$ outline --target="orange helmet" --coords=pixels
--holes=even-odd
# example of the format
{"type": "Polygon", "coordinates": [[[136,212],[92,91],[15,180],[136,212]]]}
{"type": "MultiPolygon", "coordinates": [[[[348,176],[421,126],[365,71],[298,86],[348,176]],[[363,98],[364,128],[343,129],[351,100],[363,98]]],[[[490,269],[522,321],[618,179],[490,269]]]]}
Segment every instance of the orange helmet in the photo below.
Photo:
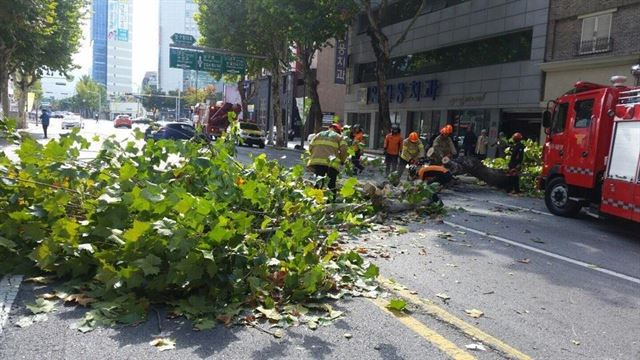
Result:
{"type": "Polygon", "coordinates": [[[512,139],[517,142],[522,140],[523,138],[522,134],[519,132],[517,132],[513,134],[512,139]]]}
{"type": "Polygon", "coordinates": [[[416,142],[419,140],[419,136],[417,132],[413,132],[409,134],[409,139],[410,141],[415,143],[416,142]]]}
{"type": "Polygon", "coordinates": [[[453,127],[449,124],[448,124],[440,130],[440,133],[447,136],[452,134],[453,132],[453,127]]]}
{"type": "Polygon", "coordinates": [[[337,133],[341,134],[343,130],[342,126],[338,123],[332,123],[329,127],[330,129],[334,129],[337,133]]]}

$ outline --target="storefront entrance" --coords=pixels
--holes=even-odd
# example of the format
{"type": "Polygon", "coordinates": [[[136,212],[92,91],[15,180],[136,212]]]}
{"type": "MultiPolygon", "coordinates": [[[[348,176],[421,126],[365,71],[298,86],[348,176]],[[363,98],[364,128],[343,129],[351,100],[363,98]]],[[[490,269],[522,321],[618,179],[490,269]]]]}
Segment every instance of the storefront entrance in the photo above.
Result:
{"type": "Polygon", "coordinates": [[[504,132],[507,137],[510,137],[513,133],[518,132],[522,133],[525,139],[531,139],[537,142],[540,142],[541,122],[541,112],[502,112],[502,120],[499,128],[501,132],[504,132]]]}

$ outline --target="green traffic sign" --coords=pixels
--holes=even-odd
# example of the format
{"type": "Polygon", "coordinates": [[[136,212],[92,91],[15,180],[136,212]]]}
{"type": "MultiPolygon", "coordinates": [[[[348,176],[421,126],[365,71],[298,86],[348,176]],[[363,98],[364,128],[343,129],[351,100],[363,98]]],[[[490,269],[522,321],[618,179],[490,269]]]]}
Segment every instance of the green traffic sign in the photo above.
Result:
{"type": "Polygon", "coordinates": [[[186,45],[190,46],[194,44],[196,40],[192,35],[179,33],[174,33],[170,38],[173,40],[174,44],[179,45],[186,45]]]}
{"type": "Polygon", "coordinates": [[[226,73],[235,74],[244,74],[246,71],[246,67],[247,67],[245,58],[241,56],[236,56],[226,55],[224,58],[225,62],[224,63],[224,68],[226,73]]]}
{"type": "Polygon", "coordinates": [[[244,74],[246,71],[246,59],[241,56],[226,55],[221,53],[196,51],[195,50],[175,48],[170,47],[170,67],[173,68],[221,73],[238,74],[244,74]]]}

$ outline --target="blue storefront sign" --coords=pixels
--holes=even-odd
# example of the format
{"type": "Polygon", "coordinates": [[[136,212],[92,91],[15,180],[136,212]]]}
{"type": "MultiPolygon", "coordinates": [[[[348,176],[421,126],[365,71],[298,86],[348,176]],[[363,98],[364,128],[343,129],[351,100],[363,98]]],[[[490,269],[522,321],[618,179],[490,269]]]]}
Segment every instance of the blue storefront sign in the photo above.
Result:
{"type": "Polygon", "coordinates": [[[116,39],[117,41],[128,42],[128,30],[126,29],[118,28],[116,32],[116,39]]]}
{"type": "MultiPolygon", "coordinates": [[[[387,92],[390,102],[402,103],[407,99],[415,99],[415,101],[421,101],[422,99],[431,98],[432,100],[436,100],[439,86],[439,81],[435,79],[431,80],[423,81],[413,81],[409,83],[403,82],[387,85],[387,92]]],[[[379,86],[371,86],[367,88],[367,104],[377,103],[378,101],[379,86]]]]}

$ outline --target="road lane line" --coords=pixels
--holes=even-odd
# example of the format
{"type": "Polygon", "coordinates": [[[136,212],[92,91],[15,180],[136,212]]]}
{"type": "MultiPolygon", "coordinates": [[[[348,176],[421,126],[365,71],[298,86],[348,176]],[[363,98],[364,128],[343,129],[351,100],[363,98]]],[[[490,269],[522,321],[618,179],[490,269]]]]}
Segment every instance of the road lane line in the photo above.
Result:
{"type": "Polygon", "coordinates": [[[552,214],[547,212],[541,211],[531,208],[522,207],[520,206],[507,204],[491,200],[481,199],[477,199],[459,194],[453,193],[447,193],[447,195],[451,195],[455,197],[458,197],[473,201],[486,202],[495,205],[517,209],[530,212],[541,215],[550,216],[555,216],[552,214]]]}
{"type": "Polygon", "coordinates": [[[463,332],[464,334],[481,342],[495,350],[500,352],[512,359],[523,360],[532,360],[532,358],[502,341],[488,334],[476,327],[455,316],[427,299],[423,299],[413,294],[404,286],[380,276],[377,278],[384,288],[396,294],[422,309],[427,313],[463,332]]]}
{"type": "Polygon", "coordinates": [[[19,289],[20,285],[22,281],[23,277],[22,275],[5,275],[0,281],[0,334],[4,333],[3,332],[3,328],[6,323],[8,319],[11,308],[19,289]]]}
{"type": "Polygon", "coordinates": [[[449,221],[444,221],[445,224],[452,227],[464,230],[502,242],[534,252],[541,254],[576,265],[595,271],[610,275],[620,279],[626,280],[640,285],[640,279],[611,270],[604,268],[578,260],[574,259],[558,254],[511,240],[495,235],[489,234],[483,231],[478,230],[461,225],[453,223],[449,221]]]}
{"type": "Polygon", "coordinates": [[[372,302],[386,313],[392,315],[400,322],[414,332],[431,343],[454,360],[476,360],[472,355],[456,346],[455,344],[438,333],[424,325],[423,323],[412,317],[404,313],[392,311],[386,308],[388,302],[380,298],[370,299],[372,302]]]}

